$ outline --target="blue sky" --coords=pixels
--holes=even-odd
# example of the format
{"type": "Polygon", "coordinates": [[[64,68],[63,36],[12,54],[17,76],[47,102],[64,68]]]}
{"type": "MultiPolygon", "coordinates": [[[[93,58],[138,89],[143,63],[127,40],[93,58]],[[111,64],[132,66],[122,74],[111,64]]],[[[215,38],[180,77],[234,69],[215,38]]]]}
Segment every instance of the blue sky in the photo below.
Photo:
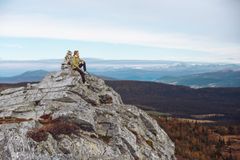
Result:
{"type": "Polygon", "coordinates": [[[107,0],[91,0],[89,1],[77,0],[0,0],[0,60],[9,60],[54,59],[63,57],[67,49],[78,49],[83,57],[99,58],[106,59],[119,59],[168,60],[191,61],[218,62],[240,63],[240,0],[203,0],[199,1],[187,0],[123,0],[119,1],[107,0]]]}

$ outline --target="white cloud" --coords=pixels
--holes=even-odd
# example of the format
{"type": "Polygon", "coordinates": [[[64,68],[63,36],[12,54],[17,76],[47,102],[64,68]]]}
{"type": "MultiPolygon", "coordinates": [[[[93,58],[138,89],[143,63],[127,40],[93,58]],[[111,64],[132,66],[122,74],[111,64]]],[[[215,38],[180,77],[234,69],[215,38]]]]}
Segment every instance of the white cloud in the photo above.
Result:
{"type": "MultiPolygon", "coordinates": [[[[0,36],[25,37],[51,38],[56,39],[63,39],[76,40],[100,42],[125,44],[146,46],[149,47],[168,48],[173,49],[188,50],[204,52],[208,52],[212,54],[213,57],[218,56],[223,59],[227,56],[240,60],[240,46],[237,44],[230,44],[222,42],[219,42],[208,39],[208,37],[200,37],[186,34],[178,33],[164,33],[150,32],[146,30],[134,30],[127,28],[117,27],[113,26],[93,25],[88,22],[80,21],[62,20],[51,18],[48,16],[39,15],[35,16],[25,15],[0,15],[0,36]]],[[[5,47],[17,47],[21,48],[22,46],[15,44],[5,44],[5,47]]]]}

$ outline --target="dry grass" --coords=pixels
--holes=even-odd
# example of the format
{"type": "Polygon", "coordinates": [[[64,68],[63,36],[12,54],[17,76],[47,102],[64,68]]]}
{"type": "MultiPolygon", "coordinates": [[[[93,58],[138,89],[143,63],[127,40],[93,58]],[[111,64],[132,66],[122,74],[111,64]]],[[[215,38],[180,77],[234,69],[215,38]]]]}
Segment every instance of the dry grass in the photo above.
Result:
{"type": "Polygon", "coordinates": [[[225,152],[226,155],[229,151],[230,149],[232,154],[232,156],[237,158],[240,159],[240,135],[225,135],[227,136],[223,136],[225,142],[228,143],[230,140],[230,143],[225,152]]]}
{"type": "Polygon", "coordinates": [[[178,118],[178,120],[184,122],[197,123],[215,123],[215,121],[207,120],[198,120],[187,118],[178,118]]]}
{"type": "Polygon", "coordinates": [[[43,115],[41,120],[38,121],[43,124],[43,126],[39,128],[35,128],[27,132],[27,136],[38,142],[47,140],[48,134],[50,134],[56,139],[58,139],[58,136],[61,134],[69,135],[73,134],[77,134],[80,128],[78,125],[72,122],[67,121],[63,119],[58,118],[60,119],[52,120],[52,119],[51,115],[43,115]]]}
{"type": "Polygon", "coordinates": [[[0,120],[0,124],[4,124],[15,123],[19,123],[27,121],[31,121],[32,119],[17,118],[15,117],[1,117],[0,120]]]}
{"type": "Polygon", "coordinates": [[[222,114],[203,114],[201,115],[191,115],[191,117],[201,119],[206,118],[219,117],[223,117],[226,115],[222,114]]]}

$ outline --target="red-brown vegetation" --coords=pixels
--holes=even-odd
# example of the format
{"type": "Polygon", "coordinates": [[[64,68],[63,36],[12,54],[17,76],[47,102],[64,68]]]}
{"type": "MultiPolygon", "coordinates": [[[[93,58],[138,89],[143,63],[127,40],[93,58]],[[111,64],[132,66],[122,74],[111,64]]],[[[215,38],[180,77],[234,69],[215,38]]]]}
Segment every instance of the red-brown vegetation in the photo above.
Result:
{"type": "Polygon", "coordinates": [[[59,118],[59,119],[52,120],[52,119],[51,115],[43,115],[39,121],[43,125],[39,128],[35,128],[27,132],[27,136],[38,142],[42,141],[46,141],[48,137],[48,134],[50,134],[56,139],[58,139],[58,136],[61,134],[71,135],[72,134],[77,134],[77,131],[80,129],[79,126],[72,122],[62,119],[59,118]]]}
{"type": "Polygon", "coordinates": [[[174,142],[176,147],[176,154],[178,159],[187,159],[206,160],[236,160],[240,159],[240,137],[239,133],[240,129],[240,125],[219,126],[215,125],[214,126],[203,124],[179,120],[175,118],[164,117],[160,117],[155,115],[151,115],[156,119],[159,124],[167,133],[174,142]]]}
{"type": "Polygon", "coordinates": [[[32,119],[17,118],[15,117],[1,117],[0,120],[0,124],[4,124],[15,123],[19,123],[27,121],[31,121],[32,119]]]}

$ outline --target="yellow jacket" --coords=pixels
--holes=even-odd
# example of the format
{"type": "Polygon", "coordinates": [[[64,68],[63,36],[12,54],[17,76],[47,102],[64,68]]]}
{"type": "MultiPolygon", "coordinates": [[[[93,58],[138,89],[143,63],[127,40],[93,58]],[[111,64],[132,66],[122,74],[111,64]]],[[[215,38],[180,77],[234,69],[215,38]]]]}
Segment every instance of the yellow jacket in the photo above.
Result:
{"type": "Polygon", "coordinates": [[[75,56],[73,56],[72,61],[72,68],[74,69],[79,68],[80,58],[75,56]]]}

